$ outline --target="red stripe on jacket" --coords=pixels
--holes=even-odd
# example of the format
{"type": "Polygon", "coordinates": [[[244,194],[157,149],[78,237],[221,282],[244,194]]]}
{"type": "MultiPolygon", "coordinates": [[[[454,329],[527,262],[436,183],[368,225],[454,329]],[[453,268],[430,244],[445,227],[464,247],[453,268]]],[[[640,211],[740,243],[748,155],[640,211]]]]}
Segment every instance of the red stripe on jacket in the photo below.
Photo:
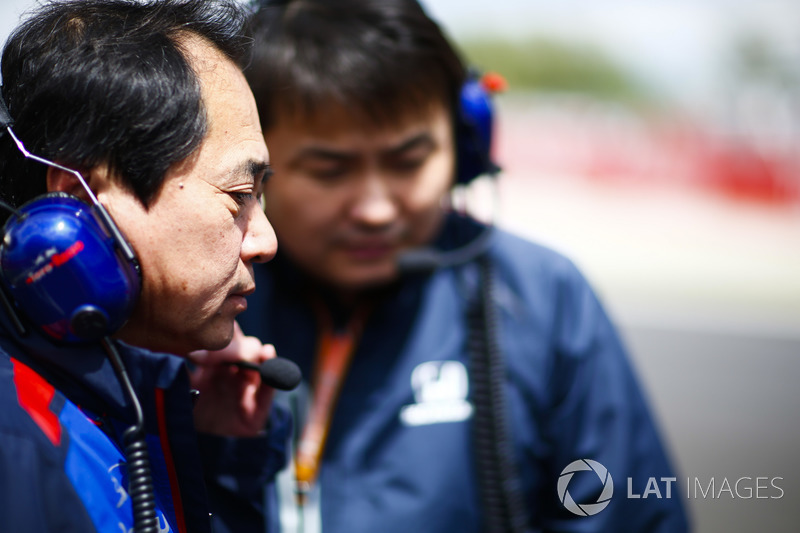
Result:
{"type": "Polygon", "coordinates": [[[178,478],[174,462],[171,448],[167,434],[167,425],[165,417],[165,406],[164,389],[156,388],[155,393],[155,399],[159,430],[160,441],[162,450],[167,468],[170,484],[177,526],[179,533],[186,533],[186,528],[183,505],[178,482],[178,478]]]}
{"type": "Polygon", "coordinates": [[[12,358],[15,385],[19,404],[31,417],[54,445],[58,446],[61,442],[61,425],[57,415],[50,410],[49,406],[55,394],[55,388],[32,369],[20,362],[12,358]]]}

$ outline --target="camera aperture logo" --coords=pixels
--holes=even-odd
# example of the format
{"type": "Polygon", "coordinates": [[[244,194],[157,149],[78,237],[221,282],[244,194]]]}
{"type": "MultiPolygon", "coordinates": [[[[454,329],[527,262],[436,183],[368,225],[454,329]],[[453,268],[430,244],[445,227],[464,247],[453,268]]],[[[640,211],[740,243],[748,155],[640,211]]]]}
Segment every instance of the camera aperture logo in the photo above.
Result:
{"type": "Polygon", "coordinates": [[[572,462],[564,468],[559,477],[557,487],[559,498],[566,509],[575,514],[581,516],[591,516],[597,514],[607,507],[610,502],[614,490],[613,480],[607,469],[599,462],[589,459],[581,459],[572,462]],[[589,470],[594,471],[603,485],[603,489],[596,502],[579,504],[575,502],[568,490],[568,486],[574,474],[579,471],[587,471],[589,470]]]}

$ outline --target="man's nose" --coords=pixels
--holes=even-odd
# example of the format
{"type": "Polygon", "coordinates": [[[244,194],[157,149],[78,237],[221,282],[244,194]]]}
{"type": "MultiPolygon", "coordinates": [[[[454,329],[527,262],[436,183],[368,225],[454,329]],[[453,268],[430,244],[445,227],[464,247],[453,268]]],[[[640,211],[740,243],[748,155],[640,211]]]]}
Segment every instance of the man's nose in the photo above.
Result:
{"type": "Polygon", "coordinates": [[[252,202],[248,209],[249,210],[247,224],[245,228],[241,252],[241,258],[246,263],[262,263],[271,260],[275,255],[277,251],[277,239],[273,228],[266,215],[258,202],[252,202]]]}
{"type": "Polygon", "coordinates": [[[365,177],[362,185],[359,189],[357,197],[352,207],[351,214],[354,220],[363,224],[373,226],[385,225],[393,221],[398,216],[398,207],[386,178],[375,174],[365,177]]]}

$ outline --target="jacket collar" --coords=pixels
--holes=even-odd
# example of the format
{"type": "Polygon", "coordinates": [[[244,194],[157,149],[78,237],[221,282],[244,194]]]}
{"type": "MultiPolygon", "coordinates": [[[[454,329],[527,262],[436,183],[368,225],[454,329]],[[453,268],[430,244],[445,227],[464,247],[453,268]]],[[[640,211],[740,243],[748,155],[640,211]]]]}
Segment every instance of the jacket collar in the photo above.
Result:
{"type": "MultiPolygon", "coordinates": [[[[133,411],[129,400],[125,395],[105,350],[99,342],[75,344],[59,343],[29,324],[25,324],[28,330],[27,335],[20,335],[5,311],[0,313],[0,347],[10,355],[28,365],[44,377],[76,404],[97,413],[103,413],[128,421],[133,419],[133,411]]],[[[117,341],[112,341],[117,348],[133,385],[139,396],[151,396],[150,392],[155,388],[169,388],[180,373],[184,372],[184,360],[177,356],[152,352],[117,341]]]]}

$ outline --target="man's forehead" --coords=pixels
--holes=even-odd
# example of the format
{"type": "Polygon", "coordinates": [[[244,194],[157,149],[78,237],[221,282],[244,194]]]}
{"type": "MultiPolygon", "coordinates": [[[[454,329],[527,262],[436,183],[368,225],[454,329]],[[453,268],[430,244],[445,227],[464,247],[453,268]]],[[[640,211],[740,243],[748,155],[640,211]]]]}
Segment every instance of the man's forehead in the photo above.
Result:
{"type": "Polygon", "coordinates": [[[359,107],[357,103],[350,105],[344,105],[337,102],[329,102],[324,105],[305,106],[300,109],[289,107],[276,114],[274,123],[279,127],[329,138],[340,136],[344,137],[353,132],[358,132],[368,135],[396,136],[401,137],[414,129],[419,129],[421,125],[433,122],[435,118],[443,114],[449,115],[449,110],[444,103],[434,100],[427,105],[404,106],[400,107],[387,106],[378,112],[364,107],[359,107]]]}
{"type": "Polygon", "coordinates": [[[217,69],[220,62],[229,62],[234,63],[229,58],[210,41],[200,35],[190,31],[185,31],[177,37],[180,46],[184,53],[186,58],[198,76],[207,75],[217,69]]]}
{"type": "Polygon", "coordinates": [[[424,137],[431,139],[435,137],[435,130],[442,117],[446,118],[448,127],[447,115],[439,114],[422,115],[418,114],[404,117],[396,122],[366,122],[356,119],[330,120],[323,118],[312,121],[303,121],[292,123],[283,123],[279,130],[284,133],[289,129],[297,144],[295,148],[299,150],[314,149],[327,149],[334,150],[345,147],[367,149],[395,150],[424,137]]]}

